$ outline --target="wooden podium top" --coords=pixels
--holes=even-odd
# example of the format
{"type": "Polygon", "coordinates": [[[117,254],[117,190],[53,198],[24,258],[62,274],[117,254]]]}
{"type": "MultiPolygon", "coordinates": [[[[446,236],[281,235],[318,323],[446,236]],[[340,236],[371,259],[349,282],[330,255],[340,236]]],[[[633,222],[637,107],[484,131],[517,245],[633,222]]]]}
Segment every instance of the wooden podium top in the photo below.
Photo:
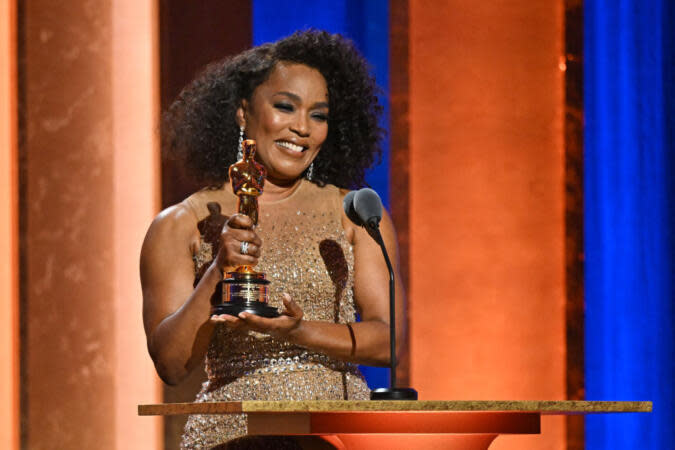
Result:
{"type": "Polygon", "coordinates": [[[477,401],[455,400],[457,401],[244,401],[222,402],[188,403],[148,404],[138,406],[138,414],[142,416],[162,415],[210,414],[261,413],[344,412],[411,411],[504,412],[522,412],[555,415],[589,414],[594,413],[652,412],[652,402],[647,401],[477,401]]]}

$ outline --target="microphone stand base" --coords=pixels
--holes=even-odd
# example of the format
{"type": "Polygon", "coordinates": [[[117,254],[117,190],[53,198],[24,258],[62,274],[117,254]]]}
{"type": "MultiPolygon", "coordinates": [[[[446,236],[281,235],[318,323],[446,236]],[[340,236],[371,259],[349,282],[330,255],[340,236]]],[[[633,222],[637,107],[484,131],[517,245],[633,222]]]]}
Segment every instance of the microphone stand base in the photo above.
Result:
{"type": "Polygon", "coordinates": [[[370,398],[372,400],[418,400],[418,394],[416,390],[412,388],[380,388],[371,391],[370,398]]]}

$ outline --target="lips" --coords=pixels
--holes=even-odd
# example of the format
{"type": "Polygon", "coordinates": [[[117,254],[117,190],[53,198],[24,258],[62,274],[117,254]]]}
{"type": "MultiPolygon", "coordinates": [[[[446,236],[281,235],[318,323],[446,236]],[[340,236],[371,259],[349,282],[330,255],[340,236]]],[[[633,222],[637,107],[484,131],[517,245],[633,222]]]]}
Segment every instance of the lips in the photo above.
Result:
{"type": "Polygon", "coordinates": [[[288,141],[282,140],[278,140],[274,142],[278,145],[278,146],[296,153],[301,153],[307,149],[307,147],[296,144],[293,143],[288,141]]]}

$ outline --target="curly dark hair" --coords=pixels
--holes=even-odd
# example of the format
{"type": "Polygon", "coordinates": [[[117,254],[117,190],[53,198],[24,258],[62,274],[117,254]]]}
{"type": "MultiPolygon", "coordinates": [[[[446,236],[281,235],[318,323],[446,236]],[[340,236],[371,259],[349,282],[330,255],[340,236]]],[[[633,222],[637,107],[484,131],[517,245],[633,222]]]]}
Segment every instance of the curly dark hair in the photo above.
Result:
{"type": "Polygon", "coordinates": [[[240,54],[211,64],[187,86],[164,114],[162,125],[162,143],[165,154],[180,159],[190,174],[206,186],[217,187],[226,181],[228,168],[236,159],[239,128],[234,117],[242,99],[250,100],[255,89],[267,80],[276,64],[281,61],[304,64],[318,70],[326,80],[329,96],[329,113],[327,138],[314,161],[312,181],[320,185],[328,183],[345,188],[363,187],[366,169],[381,157],[380,143],[384,132],[377,123],[382,110],[376,95],[377,87],[364,59],[350,41],[337,34],[330,34],[323,31],[309,30],[299,32],[273,43],[255,47],[240,54]]]}

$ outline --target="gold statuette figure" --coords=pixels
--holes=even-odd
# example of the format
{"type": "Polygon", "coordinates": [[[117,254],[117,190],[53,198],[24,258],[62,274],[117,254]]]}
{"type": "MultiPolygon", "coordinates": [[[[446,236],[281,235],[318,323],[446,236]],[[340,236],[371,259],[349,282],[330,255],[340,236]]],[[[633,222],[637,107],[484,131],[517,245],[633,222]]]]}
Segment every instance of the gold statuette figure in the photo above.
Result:
{"type": "MultiPolygon", "coordinates": [[[[228,314],[236,316],[243,311],[265,317],[275,317],[279,316],[278,310],[268,305],[267,295],[269,282],[263,273],[255,271],[250,265],[238,266],[233,272],[227,272],[222,285],[222,303],[213,306],[211,314],[228,314]]],[[[243,159],[229,166],[229,175],[234,193],[238,196],[238,212],[251,218],[254,225],[258,224],[258,197],[262,194],[266,173],[265,167],[255,161],[256,144],[254,140],[247,139],[242,142],[243,159]]],[[[247,242],[242,244],[247,246],[247,242]]]]}
{"type": "Polygon", "coordinates": [[[233,192],[239,197],[238,206],[238,212],[250,217],[256,226],[258,222],[258,205],[257,198],[262,194],[266,174],[266,170],[264,166],[255,161],[255,157],[256,145],[254,140],[247,139],[242,142],[242,149],[243,159],[231,165],[229,169],[229,177],[231,181],[233,192]]]}

